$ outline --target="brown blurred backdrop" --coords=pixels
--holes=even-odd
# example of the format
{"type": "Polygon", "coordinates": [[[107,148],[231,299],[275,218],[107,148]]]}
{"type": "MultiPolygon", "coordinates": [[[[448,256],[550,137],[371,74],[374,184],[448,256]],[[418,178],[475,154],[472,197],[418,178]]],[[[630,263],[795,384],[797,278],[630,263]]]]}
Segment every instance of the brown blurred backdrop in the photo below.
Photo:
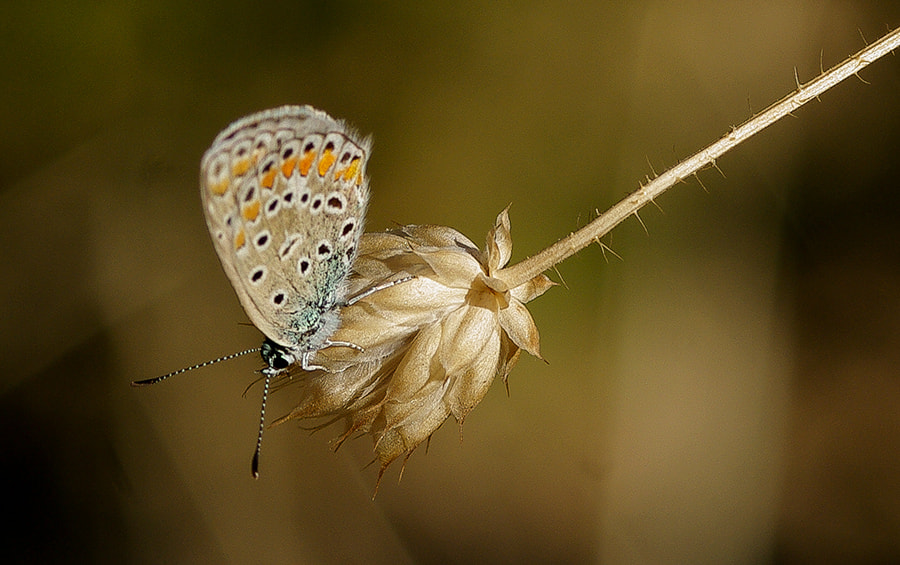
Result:
{"type": "MultiPolygon", "coordinates": [[[[245,113],[287,103],[310,103],[375,135],[369,230],[409,223],[449,224],[479,243],[499,211],[510,203],[516,261],[567,234],[634,189],[645,176],[664,169],[794,88],[794,68],[803,82],[836,62],[900,23],[900,5],[880,2],[510,3],[252,3],[249,2],[6,2],[1,9],[0,250],[2,481],[9,525],[2,529],[4,562],[179,563],[497,562],[722,563],[885,562],[900,560],[900,409],[900,62],[889,56],[846,83],[719,161],[720,168],[678,187],[641,214],[648,232],[631,219],[604,240],[623,260],[588,249],[558,267],[563,285],[531,304],[548,364],[525,358],[511,376],[509,398],[499,382],[466,421],[463,438],[451,420],[410,460],[398,485],[399,463],[389,469],[374,503],[370,440],[349,441],[336,455],[328,450],[334,428],[313,434],[289,424],[265,436],[261,479],[251,480],[249,466],[258,417],[259,387],[242,396],[260,362],[247,358],[195,372],[150,389],[133,390],[128,383],[258,344],[209,243],[198,200],[198,160],[218,131],[245,113]]],[[[281,415],[292,406],[290,390],[273,396],[268,414],[281,415]]]]}

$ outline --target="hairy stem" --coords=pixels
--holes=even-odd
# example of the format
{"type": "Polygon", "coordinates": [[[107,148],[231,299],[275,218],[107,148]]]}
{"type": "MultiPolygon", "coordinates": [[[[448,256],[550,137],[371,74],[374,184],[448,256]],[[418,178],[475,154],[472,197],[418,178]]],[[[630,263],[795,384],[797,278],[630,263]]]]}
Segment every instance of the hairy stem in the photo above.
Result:
{"type": "Polygon", "coordinates": [[[512,288],[519,286],[596,241],[624,220],[675,184],[707,167],[715,166],[716,159],[731,149],[777,121],[896,48],[900,43],[900,28],[887,34],[880,39],[804,85],[799,84],[796,91],[780,100],[739,126],[734,128],[720,139],[679,163],[628,196],[584,227],[527,259],[494,273],[495,277],[503,280],[512,288]]]}

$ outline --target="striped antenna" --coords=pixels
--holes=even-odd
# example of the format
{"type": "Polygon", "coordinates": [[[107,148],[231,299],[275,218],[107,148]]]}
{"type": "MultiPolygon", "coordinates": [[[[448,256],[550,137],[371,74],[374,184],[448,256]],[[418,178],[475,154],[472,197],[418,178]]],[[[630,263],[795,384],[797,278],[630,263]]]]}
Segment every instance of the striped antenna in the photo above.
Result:
{"type": "Polygon", "coordinates": [[[152,385],[177,375],[200,368],[236,358],[250,353],[259,352],[261,348],[252,348],[198,364],[175,371],[168,374],[144,380],[134,381],[130,385],[137,387],[152,385]]]}

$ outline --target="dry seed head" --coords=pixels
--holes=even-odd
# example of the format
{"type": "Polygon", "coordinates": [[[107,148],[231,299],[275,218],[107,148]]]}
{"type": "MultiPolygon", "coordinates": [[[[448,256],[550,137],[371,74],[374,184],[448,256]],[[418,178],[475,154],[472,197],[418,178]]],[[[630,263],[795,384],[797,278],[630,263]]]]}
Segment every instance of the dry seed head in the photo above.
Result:
{"type": "Polygon", "coordinates": [[[481,400],[497,375],[505,381],[522,349],[540,359],[538,331],[525,305],[555,284],[542,274],[513,289],[493,275],[509,261],[512,247],[508,214],[504,209],[488,234],[485,251],[480,250],[461,233],[444,226],[406,226],[389,232],[365,234],[360,241],[360,250],[351,281],[350,296],[393,280],[415,277],[371,294],[341,310],[341,327],[330,339],[355,344],[362,348],[332,347],[318,351],[313,362],[328,370],[308,372],[294,366],[273,385],[277,389],[299,391],[300,401],[293,410],[274,424],[293,419],[324,418],[345,423],[345,431],[336,441],[338,445],[351,434],[366,433],[373,437],[381,472],[397,457],[406,457],[451,415],[460,423],[481,400]]]}

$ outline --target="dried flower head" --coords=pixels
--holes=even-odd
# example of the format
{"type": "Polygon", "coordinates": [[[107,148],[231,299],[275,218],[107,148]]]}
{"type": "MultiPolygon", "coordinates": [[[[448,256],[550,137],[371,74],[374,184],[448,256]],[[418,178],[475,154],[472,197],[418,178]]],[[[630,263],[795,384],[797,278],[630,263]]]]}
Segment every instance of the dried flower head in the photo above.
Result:
{"type": "Polygon", "coordinates": [[[486,248],[482,251],[458,231],[442,226],[406,226],[389,232],[364,234],[351,283],[350,296],[395,281],[403,281],[372,293],[342,310],[340,328],[331,340],[356,344],[360,349],[335,346],[318,351],[313,362],[327,369],[307,372],[295,366],[272,385],[278,390],[289,386],[300,391],[299,405],[272,425],[294,419],[329,418],[329,422],[343,420],[346,430],[336,441],[337,446],[353,433],[370,433],[382,473],[391,462],[401,456],[407,457],[452,414],[461,425],[468,413],[481,401],[496,376],[506,380],[522,349],[540,359],[538,330],[524,304],[539,296],[554,284],[542,273],[513,288],[495,274],[509,261],[512,247],[508,214],[503,210],[487,237],[486,248]]]}

